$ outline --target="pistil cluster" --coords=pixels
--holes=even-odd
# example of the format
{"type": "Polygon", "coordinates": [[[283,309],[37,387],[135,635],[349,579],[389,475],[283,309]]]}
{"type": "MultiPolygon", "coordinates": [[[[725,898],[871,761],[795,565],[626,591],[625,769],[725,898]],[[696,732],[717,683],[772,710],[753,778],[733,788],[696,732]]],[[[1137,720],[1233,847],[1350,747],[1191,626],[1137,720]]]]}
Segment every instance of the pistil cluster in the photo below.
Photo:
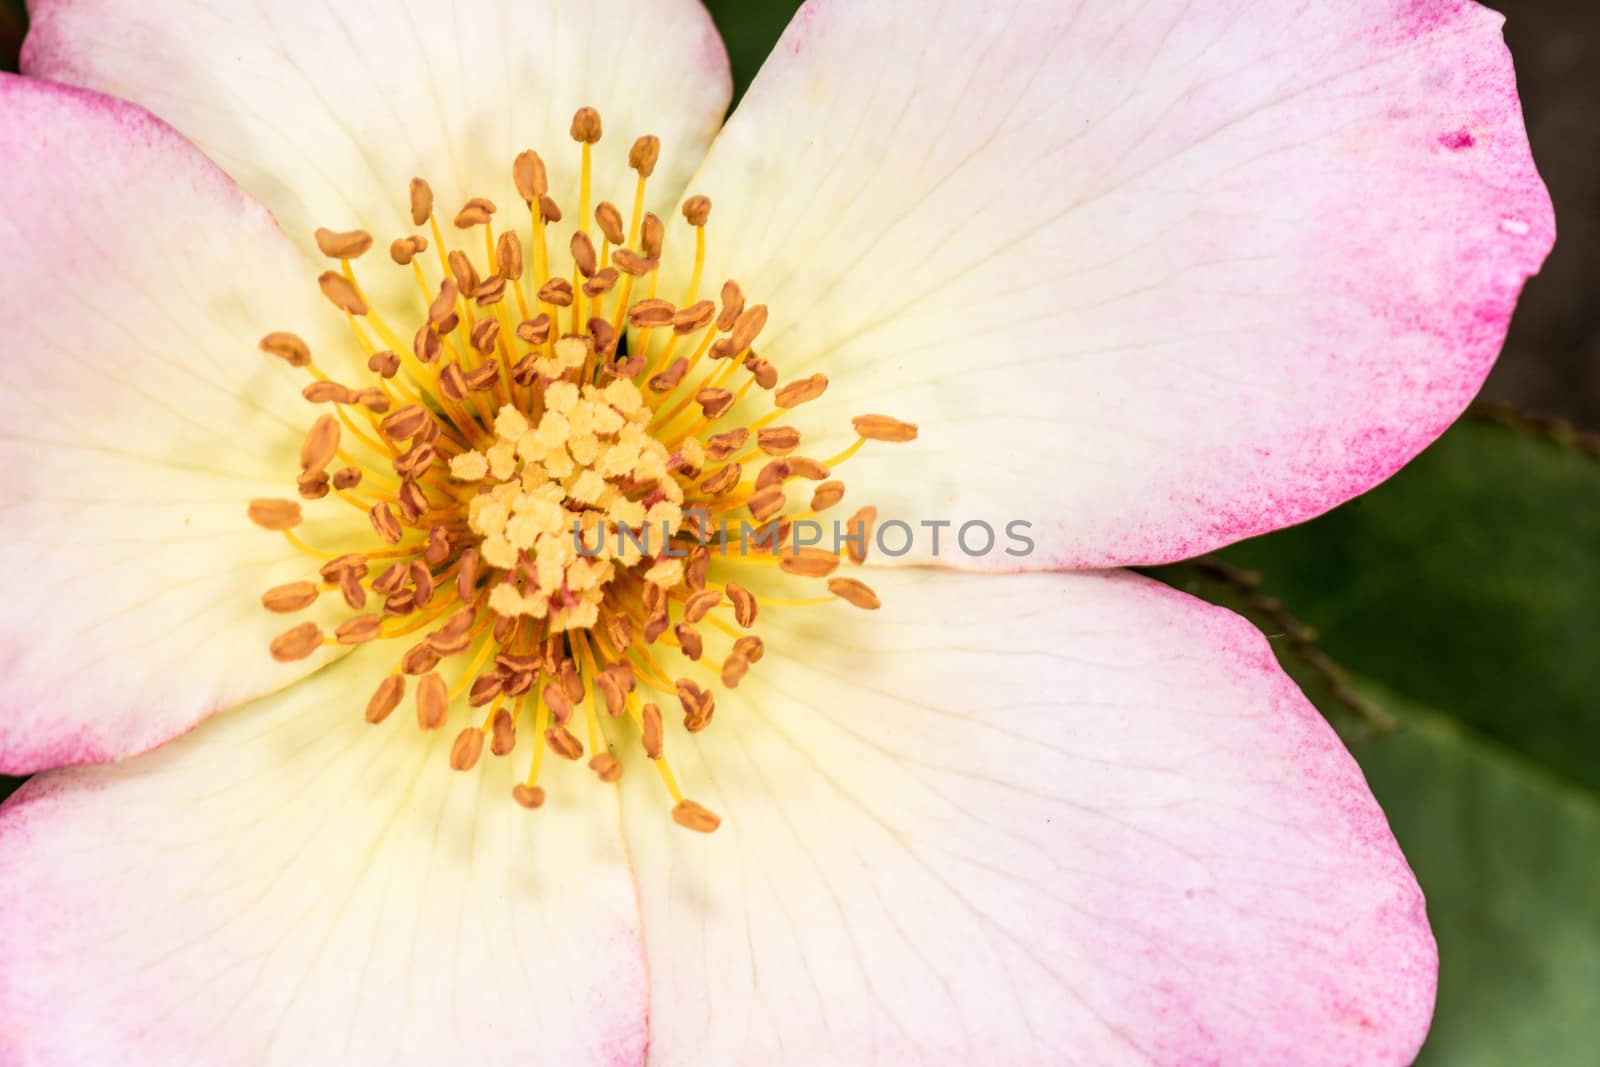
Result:
{"type": "Polygon", "coordinates": [[[719,817],[681,793],[666,755],[669,709],[687,733],[707,729],[716,712],[716,690],[736,688],[766,650],[754,630],[764,601],[736,579],[769,568],[825,583],[826,594],[782,603],[879,606],[871,587],[836,571],[863,562],[876,512],[865,506],[850,516],[847,552],[788,547],[791,524],[839,506],[846,490],[832,472],[868,440],[913,441],[916,427],[877,413],[855,418],[856,443],[827,460],[801,455],[801,432],[781,422],[787,412],[822,395],[829,383],[820,373],[784,382],[756,348],[768,314],[729,279],[714,300],[700,296],[710,201],[693,195],[681,207],[697,243],[693,277],[676,303],[660,294],[659,269],[667,227],[643,205],[661,146],[653,136],[633,141],[628,161],[638,177],[629,218],[609,200],[590,206],[591,156],[603,130],[598,113],[584,107],[571,124],[581,157],[580,209],[565,238],[542,158],[531,150],[514,160],[512,178],[528,212],[525,224],[496,232],[497,205],[475,197],[455,212],[450,243],[426,181],[414,179],[409,192],[413,232],[393,239],[388,255],[415,288],[411,323],[392,324],[368,297],[354,269],[375,243],[368,232],[318,230],[317,246],[339,266],[318,278],[323,295],[345,314],[368,373],[361,381],[336,381],[293,332],[268,333],[260,347],[310,374],[304,398],[320,408],[301,446],[296,498],[251,500],[250,519],[284,536],[318,564],[316,577],[270,589],[261,598],[266,610],[291,615],[335,594],[349,613],[331,634],[311,620],[289,626],[271,644],[271,656],[293,662],[325,646],[377,644],[400,650],[366,706],[366,721],[381,724],[409,697],[424,731],[457,724],[450,766],[468,772],[489,752],[507,758],[532,731],[530,769],[512,797],[529,810],[545,803],[540,777],[544,759],[584,760],[603,783],[621,776],[615,749],[632,733],[664,783],[676,822],[698,832],[716,829],[719,817]],[[295,533],[310,502],[360,509],[372,531],[359,545],[312,545],[295,533]],[[729,553],[710,527],[742,521],[766,554],[729,553]],[[481,240],[481,261],[465,250],[481,240]]]}

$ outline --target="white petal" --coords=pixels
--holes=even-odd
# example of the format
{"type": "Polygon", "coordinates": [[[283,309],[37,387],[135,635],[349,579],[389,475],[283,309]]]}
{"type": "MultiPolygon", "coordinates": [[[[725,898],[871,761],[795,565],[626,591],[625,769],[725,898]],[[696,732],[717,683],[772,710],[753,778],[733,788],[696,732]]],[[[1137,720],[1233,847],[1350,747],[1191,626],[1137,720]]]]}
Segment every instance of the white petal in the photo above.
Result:
{"type": "Polygon", "coordinates": [[[1353,1064],[1409,1062],[1425,1034],[1433,1000],[1436,956],[1418,888],[1353,760],[1279,668],[1259,632],[1237,617],[1132,575],[974,575],[906,569],[872,574],[883,610],[763,609],[768,651],[701,734],[669,736],[667,751],[688,795],[723,816],[719,830],[691,841],[663,829],[661,789],[632,767],[624,780],[625,828],[638,872],[651,980],[651,1062],[659,1067],[704,1063],[828,1065],[971,1064],[1353,1064]]]}
{"type": "Polygon", "coordinates": [[[277,665],[266,648],[285,621],[262,610],[258,597],[268,587],[316,572],[280,535],[256,528],[246,517],[251,498],[294,496],[300,443],[313,414],[297,392],[305,376],[257,350],[263,334],[290,323],[320,352],[335,348],[344,328],[317,293],[313,271],[262,210],[179,135],[135,106],[88,92],[0,74],[0,141],[8,163],[0,174],[0,240],[9,253],[0,261],[0,485],[0,540],[6,545],[6,609],[0,628],[4,694],[0,707],[0,771],[19,773],[64,763],[105,760],[151,747],[186,729],[211,711],[268,692],[322,661],[277,665]]]}
{"type": "Polygon", "coordinates": [[[0,812],[0,1061],[49,1067],[104,1063],[144,1067],[223,1064],[610,1065],[643,1059],[645,1003],[636,907],[616,823],[616,800],[581,769],[552,768],[550,804],[530,814],[509,798],[523,760],[486,757],[471,775],[451,771],[445,761],[457,724],[424,739],[404,706],[378,728],[361,721],[380,648],[369,648],[260,703],[225,714],[160,750],[113,766],[56,771],[31,780],[0,812]]]}
{"type": "Polygon", "coordinates": [[[523,210],[511,182],[511,161],[522,149],[537,149],[551,168],[552,190],[570,216],[576,213],[577,148],[568,132],[576,108],[598,107],[607,132],[597,160],[597,197],[632,197],[633,177],[625,167],[628,147],[636,136],[654,133],[664,143],[654,191],[657,206],[671,201],[720,124],[731,92],[726,53],[699,0],[613,0],[580,4],[551,0],[354,0],[241,5],[230,0],[129,5],[112,0],[41,0],[32,5],[32,28],[22,56],[24,72],[92,87],[138,102],[178,127],[275,212],[289,234],[309,248],[314,228],[368,228],[384,242],[412,229],[406,210],[408,181],[419,174],[433,183],[445,226],[468,197],[487,196],[503,210],[523,210]]]}
{"type": "MultiPolygon", "coordinates": [[[[1138,3],[814,0],[802,8],[690,186],[712,198],[710,279],[732,274],[772,315],[758,347],[786,378],[825,372],[833,386],[794,423],[848,440],[850,416],[879,411],[921,424],[916,444],[870,448],[841,475],[888,517],[1033,522],[1039,548],[1025,566],[1090,566],[1180,558],[1310,517],[1386,478],[1460,414],[1497,354],[1523,279],[1538,267],[1554,238],[1550,202],[1531,160],[1498,14],[1455,0],[1355,0],[1315,5],[1173,0],[1138,3]]],[[[952,552],[944,562],[996,570],[1017,565],[1000,552],[973,560],[952,552]]]]}

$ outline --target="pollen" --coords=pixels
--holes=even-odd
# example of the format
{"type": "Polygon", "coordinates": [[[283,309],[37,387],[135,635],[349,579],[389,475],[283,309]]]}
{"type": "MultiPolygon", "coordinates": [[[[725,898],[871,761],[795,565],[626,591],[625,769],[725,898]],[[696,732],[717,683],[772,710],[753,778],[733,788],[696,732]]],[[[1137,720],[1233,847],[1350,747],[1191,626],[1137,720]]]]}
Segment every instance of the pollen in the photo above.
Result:
{"type": "Polygon", "coordinates": [[[289,619],[263,654],[290,663],[326,648],[372,645],[353,654],[388,656],[389,665],[361,713],[376,728],[409,698],[418,730],[449,732],[449,769],[471,774],[487,759],[526,759],[526,772],[508,799],[532,812],[564,802],[540,783],[546,758],[582,763],[599,789],[618,781],[632,751],[662,780],[663,810],[677,826],[708,834],[721,818],[681,792],[669,759],[675,736],[714,728],[718,690],[735,689],[762,660],[766,644],[753,632],[764,611],[836,603],[867,612],[880,607],[875,591],[839,569],[863,564],[875,510],[859,508],[837,549],[802,543],[790,533],[846,496],[835,470],[866,444],[915,441],[916,426],[875,412],[853,418],[854,444],[826,460],[805,456],[802,433],[782,419],[829,387],[821,373],[787,378],[757,350],[769,313],[731,279],[712,289],[703,278],[710,199],[689,195],[674,226],[695,243],[694,271],[683,291],[669,291],[659,272],[669,226],[645,208],[647,186],[662,149],[655,136],[637,137],[626,153],[637,178],[629,197],[595,202],[591,167],[605,128],[595,109],[579,109],[570,126],[581,189],[576,206],[555,202],[542,156],[529,149],[508,164],[522,207],[520,220],[482,196],[445,210],[421,176],[403,191],[416,232],[389,235],[389,258],[367,257],[373,234],[319,227],[313,238],[331,266],[309,281],[347,318],[350,346],[363,380],[335,381],[300,336],[281,328],[262,337],[261,350],[310,375],[303,395],[316,407],[296,456],[293,494],[242,502],[249,519],[302,551],[313,574],[262,592],[262,609],[289,619]],[[359,510],[364,532],[349,543],[317,544],[302,538],[320,508],[359,510]],[[291,617],[332,596],[347,614],[331,630],[291,617]],[[790,596],[783,583],[811,584],[814,595],[790,596]],[[389,277],[358,278],[356,264],[389,277]]]}

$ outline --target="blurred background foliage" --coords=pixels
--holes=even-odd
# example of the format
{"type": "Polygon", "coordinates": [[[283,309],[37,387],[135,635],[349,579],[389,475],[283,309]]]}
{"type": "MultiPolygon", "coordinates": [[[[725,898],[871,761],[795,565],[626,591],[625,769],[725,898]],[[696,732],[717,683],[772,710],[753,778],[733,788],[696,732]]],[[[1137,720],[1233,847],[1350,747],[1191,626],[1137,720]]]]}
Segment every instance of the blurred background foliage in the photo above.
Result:
{"type": "MultiPolygon", "coordinates": [[[[1283,662],[1353,748],[1424,888],[1441,955],[1440,1003],[1422,1062],[1440,1065],[1592,1065],[1600,1035],[1600,523],[1600,440],[1556,418],[1528,415],[1512,405],[1535,407],[1587,426],[1600,426],[1600,303],[1593,298],[1600,257],[1600,126],[1593,117],[1600,81],[1592,50],[1600,41],[1600,5],[1590,0],[1501,0],[1536,155],[1556,202],[1562,237],[1543,275],[1529,284],[1504,354],[1477,409],[1386,485],[1304,526],[1230,547],[1218,555],[1151,571],[1165,581],[1241,612],[1262,627],[1283,662]]],[[[708,0],[730,52],[737,87],[742,93],[797,6],[796,0],[708,0]]],[[[0,0],[0,67],[12,69],[26,23],[21,0],[0,0]]]]}

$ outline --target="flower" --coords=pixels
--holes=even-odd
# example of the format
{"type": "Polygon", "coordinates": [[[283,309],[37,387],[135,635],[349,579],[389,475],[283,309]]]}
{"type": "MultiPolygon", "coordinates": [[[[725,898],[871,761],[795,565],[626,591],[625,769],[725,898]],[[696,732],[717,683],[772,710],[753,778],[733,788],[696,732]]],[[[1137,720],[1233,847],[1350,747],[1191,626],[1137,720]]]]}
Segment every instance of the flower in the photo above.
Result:
{"type": "Polygon", "coordinates": [[[1519,289],[1554,239],[1494,14],[1460,0],[1363,0],[1296,11],[1249,4],[807,3],[721,132],[730,83],[721,43],[694,1],[240,4],[39,0],[20,78],[0,79],[4,217],[4,540],[11,552],[0,770],[39,774],[0,813],[0,1062],[309,1063],[1397,1063],[1416,1053],[1431,1011],[1437,960],[1420,893],[1355,765],[1245,622],[1111,566],[1176,559],[1311,516],[1387,477],[1457,416],[1494,360],[1519,289]],[[778,382],[799,387],[771,449],[849,471],[847,495],[886,522],[1027,522],[1032,554],[930,552],[761,567],[748,558],[699,561],[570,554],[545,538],[574,516],[688,529],[679,504],[728,491],[748,512],[761,474],[704,487],[716,464],[703,422],[742,419],[778,382]],[[398,623],[493,579],[494,612],[433,620],[422,671],[394,676],[398,623]],[[669,604],[655,659],[624,655],[610,627],[656,626],[669,604]],[[425,730],[390,717],[398,676],[425,730]],[[689,600],[710,590],[714,625],[684,622],[689,600]],[[332,556],[317,575],[298,544],[332,556]]]}

